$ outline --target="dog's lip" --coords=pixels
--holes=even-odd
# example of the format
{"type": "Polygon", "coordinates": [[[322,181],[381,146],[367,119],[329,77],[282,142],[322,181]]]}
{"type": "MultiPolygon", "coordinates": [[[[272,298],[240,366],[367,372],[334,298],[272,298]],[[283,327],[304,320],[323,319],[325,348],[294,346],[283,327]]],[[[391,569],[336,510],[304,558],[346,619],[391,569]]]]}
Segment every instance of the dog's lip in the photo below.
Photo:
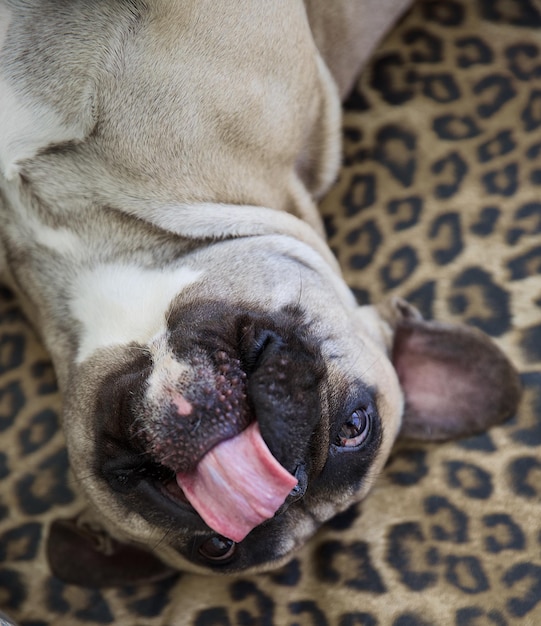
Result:
{"type": "MultiPolygon", "coordinates": [[[[276,461],[262,440],[257,424],[253,423],[236,441],[221,442],[228,448],[232,447],[238,453],[239,444],[244,451],[247,461],[239,475],[215,467],[213,463],[199,477],[186,475],[183,478],[191,491],[190,496],[185,493],[179,474],[172,474],[172,469],[150,460],[140,477],[147,486],[156,492],[170,504],[201,519],[218,535],[230,538],[237,543],[243,540],[250,530],[273,517],[281,515],[291,503],[303,496],[306,485],[302,485],[301,491],[297,494],[300,477],[298,470],[292,475],[276,461]],[[233,492],[224,492],[223,497],[231,506],[224,506],[218,497],[214,499],[214,505],[209,500],[213,492],[222,485],[226,486],[229,482],[233,492]],[[258,488],[254,492],[247,482],[249,476],[258,488]],[[195,502],[193,502],[194,483],[200,486],[195,489],[195,502]],[[201,479],[207,487],[201,487],[201,479]],[[289,488],[289,493],[285,495],[284,490],[289,488]],[[245,447],[254,448],[254,453],[245,447]]],[[[220,461],[231,461],[223,449],[219,457],[220,461]]],[[[225,463],[224,467],[229,467],[231,463],[225,463]]],[[[213,450],[221,449],[220,445],[213,450]]]]}
{"type": "Polygon", "coordinates": [[[140,458],[136,464],[130,456],[126,459],[121,458],[112,461],[106,466],[105,471],[108,481],[114,490],[123,493],[128,493],[138,484],[144,484],[153,491],[158,493],[176,506],[180,507],[186,511],[197,515],[197,511],[192,506],[177,483],[174,472],[170,469],[151,460],[141,463],[140,458]]]}
{"type": "Polygon", "coordinates": [[[158,483],[158,487],[162,494],[169,499],[187,509],[195,513],[197,513],[190,503],[183,490],[179,487],[175,478],[172,479],[164,483],[158,483]]]}

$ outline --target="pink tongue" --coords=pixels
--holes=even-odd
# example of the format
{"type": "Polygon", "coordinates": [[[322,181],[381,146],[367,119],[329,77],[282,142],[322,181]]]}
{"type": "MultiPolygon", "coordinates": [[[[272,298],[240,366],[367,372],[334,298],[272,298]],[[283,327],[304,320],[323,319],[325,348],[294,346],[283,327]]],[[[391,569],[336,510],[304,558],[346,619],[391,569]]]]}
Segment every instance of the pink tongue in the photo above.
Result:
{"type": "Polygon", "coordinates": [[[283,468],[273,456],[262,438],[257,423],[253,423],[238,435],[217,445],[206,454],[192,473],[176,475],[177,483],[189,501],[208,525],[218,533],[236,542],[240,541],[255,527],[275,514],[297,482],[296,478],[283,468]]]}

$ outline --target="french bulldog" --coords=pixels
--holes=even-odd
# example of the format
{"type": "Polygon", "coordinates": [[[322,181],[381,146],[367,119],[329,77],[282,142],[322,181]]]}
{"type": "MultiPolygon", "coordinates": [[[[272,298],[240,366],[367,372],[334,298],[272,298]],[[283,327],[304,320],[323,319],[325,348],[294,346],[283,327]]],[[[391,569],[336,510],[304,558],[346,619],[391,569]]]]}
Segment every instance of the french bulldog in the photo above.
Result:
{"type": "Polygon", "coordinates": [[[335,178],[340,160],[340,104],[376,43],[407,6],[406,0],[54,0],[0,0],[0,266],[51,355],[63,397],[63,427],[75,481],[88,501],[88,513],[75,520],[58,520],[50,529],[47,552],[53,572],[64,580],[90,586],[154,580],[178,570],[221,573],[258,572],[282,565],[328,519],[364,498],[381,472],[398,435],[438,440],[479,432],[513,414],[521,393],[517,375],[509,361],[488,338],[476,329],[423,320],[414,308],[396,297],[376,306],[358,306],[324,238],[316,204],[335,178]]]}

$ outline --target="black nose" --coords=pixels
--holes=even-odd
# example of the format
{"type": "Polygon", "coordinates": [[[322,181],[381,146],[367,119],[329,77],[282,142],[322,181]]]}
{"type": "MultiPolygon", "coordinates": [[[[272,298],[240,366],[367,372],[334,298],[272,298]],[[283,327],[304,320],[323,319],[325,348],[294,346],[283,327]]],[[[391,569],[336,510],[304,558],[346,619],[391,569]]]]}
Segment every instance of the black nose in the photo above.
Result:
{"type": "Polygon", "coordinates": [[[268,351],[279,349],[283,342],[281,336],[275,331],[266,328],[260,329],[256,328],[253,324],[244,324],[241,329],[239,344],[240,353],[244,371],[249,375],[261,366],[263,359],[268,351]]]}

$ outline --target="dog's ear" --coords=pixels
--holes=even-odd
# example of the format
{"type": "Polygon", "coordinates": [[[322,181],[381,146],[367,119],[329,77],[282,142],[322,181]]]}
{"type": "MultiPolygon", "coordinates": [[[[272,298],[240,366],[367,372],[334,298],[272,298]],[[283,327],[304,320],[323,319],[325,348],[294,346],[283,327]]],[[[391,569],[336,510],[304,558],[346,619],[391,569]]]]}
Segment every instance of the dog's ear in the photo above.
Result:
{"type": "Polygon", "coordinates": [[[513,415],[520,399],[521,387],[518,375],[510,361],[489,337],[475,328],[462,325],[455,325],[423,320],[418,311],[401,299],[392,299],[377,309],[382,324],[387,327],[387,347],[398,376],[405,398],[405,407],[401,433],[403,437],[427,440],[442,440],[470,435],[481,432],[513,415]]]}
{"type": "Polygon", "coordinates": [[[157,582],[176,573],[150,552],[137,546],[121,543],[113,539],[102,531],[82,523],[81,518],[54,520],[50,528],[47,543],[47,557],[52,573],[63,582],[91,588],[100,588],[157,582]]]}

